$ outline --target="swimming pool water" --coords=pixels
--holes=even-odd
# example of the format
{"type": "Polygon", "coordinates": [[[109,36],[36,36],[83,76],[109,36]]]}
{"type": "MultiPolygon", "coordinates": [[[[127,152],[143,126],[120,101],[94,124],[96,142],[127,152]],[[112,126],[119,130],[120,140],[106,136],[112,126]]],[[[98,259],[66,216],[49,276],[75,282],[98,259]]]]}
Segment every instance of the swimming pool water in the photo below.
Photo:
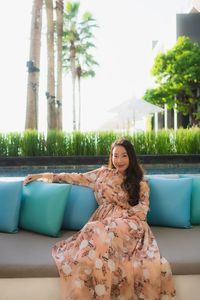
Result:
{"type": "MultiPolygon", "coordinates": [[[[97,165],[89,166],[82,165],[80,166],[62,166],[56,167],[58,166],[44,167],[0,167],[0,177],[23,177],[29,174],[34,173],[53,172],[57,173],[64,172],[85,172],[93,170],[101,166],[97,165]]],[[[176,165],[172,164],[168,165],[164,164],[148,164],[143,166],[146,175],[147,174],[200,174],[200,164],[180,164],[176,165]]]]}

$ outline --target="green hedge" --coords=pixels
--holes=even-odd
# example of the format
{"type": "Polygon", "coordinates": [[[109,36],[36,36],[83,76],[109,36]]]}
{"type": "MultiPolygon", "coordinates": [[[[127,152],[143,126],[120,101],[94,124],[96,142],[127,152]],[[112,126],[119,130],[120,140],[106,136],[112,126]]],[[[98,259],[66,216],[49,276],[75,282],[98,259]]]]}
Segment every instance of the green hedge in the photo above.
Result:
{"type": "Polygon", "coordinates": [[[126,134],[110,132],[94,132],[80,133],[82,132],[65,133],[62,131],[50,131],[46,134],[38,132],[34,130],[28,130],[22,133],[14,133],[0,134],[0,156],[60,156],[83,155],[108,155],[111,143],[116,139],[121,137],[125,137],[133,142],[137,154],[200,154],[200,128],[187,129],[179,129],[175,132],[174,130],[161,130],[156,133],[152,131],[148,132],[141,132],[133,134],[126,133],[126,134]]]}

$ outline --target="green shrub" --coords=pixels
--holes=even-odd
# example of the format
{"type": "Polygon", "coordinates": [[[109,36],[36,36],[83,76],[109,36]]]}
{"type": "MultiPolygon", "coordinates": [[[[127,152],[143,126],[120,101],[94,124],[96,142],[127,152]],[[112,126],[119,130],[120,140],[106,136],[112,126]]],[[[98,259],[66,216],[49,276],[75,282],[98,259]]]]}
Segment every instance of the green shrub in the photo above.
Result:
{"type": "Polygon", "coordinates": [[[154,140],[155,140],[154,150],[156,154],[171,154],[175,152],[174,143],[174,135],[173,137],[174,131],[173,132],[169,130],[159,130],[156,137],[154,140]]]}
{"type": "Polygon", "coordinates": [[[73,155],[83,155],[84,151],[84,142],[85,134],[78,131],[74,131],[72,134],[72,146],[73,152],[72,150],[73,155]]]}
{"type": "Polygon", "coordinates": [[[39,133],[35,130],[27,130],[22,134],[21,145],[21,155],[24,156],[40,156],[45,154],[46,145],[45,144],[45,138],[43,133],[39,133]]]}
{"type": "Polygon", "coordinates": [[[82,149],[82,155],[94,155],[96,152],[96,133],[94,132],[88,132],[90,133],[85,133],[84,137],[83,135],[82,147],[83,151],[82,149]]]}
{"type": "Polygon", "coordinates": [[[175,140],[176,153],[187,154],[187,153],[194,154],[199,154],[200,152],[200,129],[198,128],[195,128],[191,129],[181,129],[177,130],[175,140]]]}
{"type": "Polygon", "coordinates": [[[6,134],[1,134],[0,132],[0,156],[7,156],[8,152],[7,154],[7,138],[6,134]]]}
{"type": "Polygon", "coordinates": [[[21,144],[22,138],[20,133],[8,133],[7,136],[7,156],[17,156],[21,155],[21,144]]]}
{"type": "Polygon", "coordinates": [[[156,155],[161,154],[200,154],[200,129],[198,128],[171,130],[161,130],[157,132],[150,131],[148,132],[138,132],[133,134],[127,133],[105,132],[90,132],[84,133],[76,131],[71,133],[66,133],[62,131],[51,130],[46,135],[35,130],[27,130],[22,133],[14,133],[0,134],[0,156],[51,156],[96,155],[108,155],[110,150],[110,146],[114,140],[124,137],[130,140],[134,145],[137,154],[144,155],[152,154],[156,155]]]}
{"type": "Polygon", "coordinates": [[[66,135],[65,133],[61,131],[51,130],[52,131],[48,131],[46,141],[46,155],[51,156],[63,156],[67,155],[67,148],[66,135]]]}
{"type": "Polygon", "coordinates": [[[136,153],[139,154],[149,154],[148,147],[149,134],[146,134],[142,132],[140,133],[136,133],[134,134],[132,142],[133,142],[135,149],[136,153]]]}
{"type": "Polygon", "coordinates": [[[110,150],[110,147],[112,143],[115,139],[119,138],[120,135],[116,133],[112,132],[98,132],[96,138],[96,155],[108,155],[110,150]]]}

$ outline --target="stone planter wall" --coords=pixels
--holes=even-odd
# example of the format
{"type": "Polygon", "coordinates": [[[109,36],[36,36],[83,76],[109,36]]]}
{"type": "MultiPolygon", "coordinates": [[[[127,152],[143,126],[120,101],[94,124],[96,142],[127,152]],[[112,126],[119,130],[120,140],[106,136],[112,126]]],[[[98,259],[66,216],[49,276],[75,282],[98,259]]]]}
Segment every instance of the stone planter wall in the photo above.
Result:
{"type": "MultiPolygon", "coordinates": [[[[40,156],[34,157],[0,157],[0,167],[16,166],[44,166],[61,165],[65,166],[74,165],[104,165],[108,163],[108,156],[40,156]]],[[[191,155],[138,155],[138,158],[141,163],[145,165],[148,164],[165,164],[178,163],[187,164],[189,163],[200,164],[200,155],[191,155]]]]}

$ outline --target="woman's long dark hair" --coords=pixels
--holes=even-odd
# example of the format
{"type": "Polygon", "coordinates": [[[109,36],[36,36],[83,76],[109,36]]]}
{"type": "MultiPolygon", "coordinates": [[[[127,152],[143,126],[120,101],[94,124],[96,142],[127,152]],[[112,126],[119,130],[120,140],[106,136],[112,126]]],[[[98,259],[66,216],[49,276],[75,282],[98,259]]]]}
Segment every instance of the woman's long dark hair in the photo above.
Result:
{"type": "Polygon", "coordinates": [[[144,173],[142,168],[137,159],[134,147],[130,141],[123,138],[122,138],[113,142],[111,146],[109,160],[108,166],[112,169],[116,167],[113,164],[112,158],[113,152],[114,147],[119,146],[123,146],[125,149],[128,155],[129,159],[129,165],[126,171],[124,182],[122,183],[122,187],[127,191],[129,195],[129,199],[128,201],[131,206],[133,206],[137,205],[139,201],[140,185],[140,181],[142,180],[144,173]]]}

